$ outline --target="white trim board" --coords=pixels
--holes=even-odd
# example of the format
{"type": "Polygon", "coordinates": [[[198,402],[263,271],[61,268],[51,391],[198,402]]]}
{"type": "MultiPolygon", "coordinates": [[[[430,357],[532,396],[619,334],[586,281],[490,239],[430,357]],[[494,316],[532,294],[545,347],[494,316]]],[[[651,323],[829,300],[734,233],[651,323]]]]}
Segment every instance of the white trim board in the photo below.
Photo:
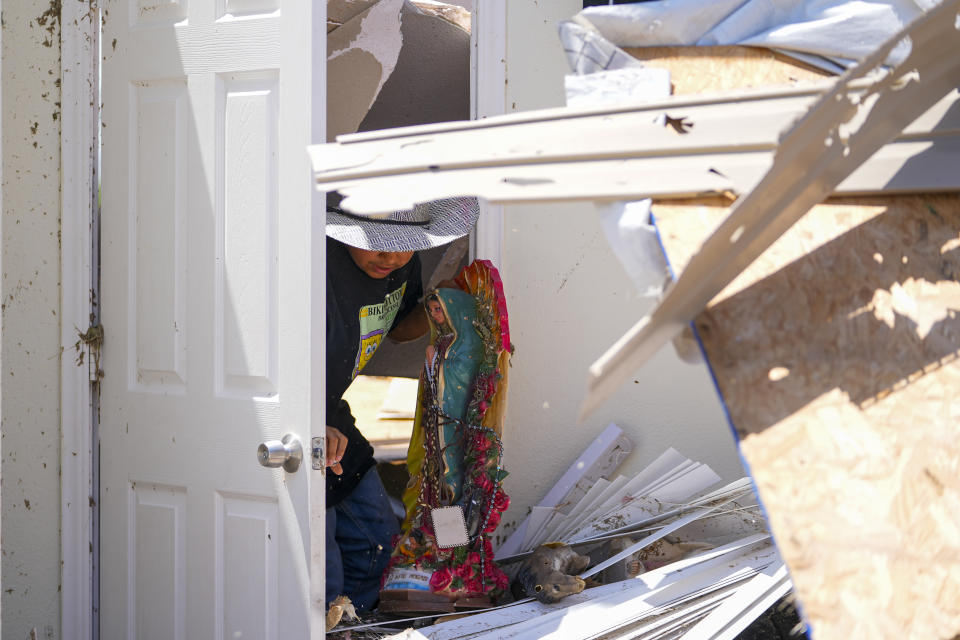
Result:
{"type": "MultiPolygon", "coordinates": [[[[471,17],[471,97],[471,120],[478,120],[506,113],[506,0],[485,0],[474,4],[471,17]]],[[[502,206],[491,204],[481,200],[479,218],[471,238],[471,259],[488,259],[498,268],[502,268],[504,211],[502,206]]]]}
{"type": "Polygon", "coordinates": [[[78,338],[77,331],[86,331],[96,311],[92,299],[96,295],[95,270],[93,250],[96,231],[98,132],[98,57],[99,14],[86,3],[71,2],[62,6],[61,24],[71,26],[61,30],[61,275],[61,470],[61,628],[63,636],[71,640],[92,640],[97,634],[95,613],[96,585],[95,499],[95,399],[92,392],[90,367],[96,368],[86,352],[82,367],[76,364],[74,346],[78,338]]]}
{"type": "MultiPolygon", "coordinates": [[[[733,92],[707,97],[676,96],[666,101],[605,108],[551,109],[490,118],[480,121],[404,128],[398,132],[341,136],[336,143],[310,148],[317,183],[345,194],[343,205],[358,213],[372,213],[444,197],[476,195],[496,204],[590,200],[605,201],[699,196],[705,193],[748,192],[772,165],[782,135],[831,89],[831,83],[812,88],[733,92]],[[667,117],[683,121],[684,134],[668,124],[667,117]]],[[[960,179],[948,160],[960,149],[960,94],[953,91],[924,110],[899,134],[831,190],[838,194],[925,192],[960,189],[960,179]]],[[[866,97],[866,90],[863,82],[850,83],[851,98],[866,97]]]]}

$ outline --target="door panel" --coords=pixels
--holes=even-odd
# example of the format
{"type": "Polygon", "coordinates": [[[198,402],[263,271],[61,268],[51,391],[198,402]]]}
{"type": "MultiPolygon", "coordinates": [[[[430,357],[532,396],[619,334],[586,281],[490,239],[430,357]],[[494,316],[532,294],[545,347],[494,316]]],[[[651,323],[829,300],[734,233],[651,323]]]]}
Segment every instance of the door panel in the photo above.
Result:
{"type": "Polygon", "coordinates": [[[305,146],[323,140],[323,70],[312,50],[325,51],[324,7],[270,0],[113,0],[104,6],[101,289],[102,323],[105,328],[101,391],[101,638],[322,638],[322,613],[323,472],[310,469],[309,442],[323,432],[323,353],[310,351],[323,332],[323,196],[312,189],[305,146]],[[255,456],[258,443],[293,433],[304,443],[306,459],[296,473],[260,467],[255,456]]]}

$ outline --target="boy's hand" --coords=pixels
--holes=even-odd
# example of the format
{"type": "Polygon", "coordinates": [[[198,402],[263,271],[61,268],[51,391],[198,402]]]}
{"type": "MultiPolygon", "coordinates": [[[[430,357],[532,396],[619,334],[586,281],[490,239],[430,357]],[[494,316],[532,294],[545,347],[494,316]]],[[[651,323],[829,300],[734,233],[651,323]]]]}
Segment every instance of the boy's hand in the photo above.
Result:
{"type": "Polygon", "coordinates": [[[340,462],[345,452],[347,445],[347,438],[340,431],[327,425],[326,430],[326,466],[330,468],[336,475],[342,475],[342,469],[340,462]]]}

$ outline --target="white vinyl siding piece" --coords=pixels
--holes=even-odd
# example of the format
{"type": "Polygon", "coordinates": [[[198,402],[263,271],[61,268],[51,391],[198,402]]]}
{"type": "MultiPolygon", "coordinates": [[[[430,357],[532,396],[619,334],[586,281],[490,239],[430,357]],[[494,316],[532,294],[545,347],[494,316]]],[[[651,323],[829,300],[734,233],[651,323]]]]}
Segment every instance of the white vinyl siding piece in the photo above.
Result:
{"type": "MultiPolygon", "coordinates": [[[[342,205],[360,214],[374,214],[444,197],[475,194],[495,204],[582,200],[609,201],[697,196],[710,193],[746,193],[770,168],[782,135],[833,85],[826,83],[802,89],[758,90],[706,96],[680,96],[653,103],[591,109],[555,109],[489,118],[481,121],[409,127],[339,137],[337,143],[310,148],[317,183],[347,196],[342,205]]],[[[834,191],[840,195],[960,189],[960,175],[943,161],[960,147],[960,110],[954,108],[959,95],[954,90],[920,116],[834,191]]],[[[866,96],[865,89],[856,89],[852,95],[866,96]]]]}
{"type": "MultiPolygon", "coordinates": [[[[753,583],[749,581],[771,566],[780,567],[783,563],[766,535],[750,536],[719,548],[631,579],[585,590],[553,605],[530,601],[508,606],[409,632],[400,637],[422,640],[444,640],[510,638],[522,639],[551,638],[570,640],[597,638],[624,628],[623,638],[661,638],[668,634],[689,629],[753,583]],[[641,621],[643,626],[626,629],[641,621]]],[[[757,587],[754,583],[748,596],[739,598],[745,608],[755,604],[757,587]]]]}
{"type": "MultiPolygon", "coordinates": [[[[621,476],[610,481],[598,475],[597,466],[610,460],[610,451],[620,446],[619,428],[612,424],[571,467],[546,498],[536,506],[498,552],[497,559],[504,560],[533,550],[542,543],[584,541],[602,537],[614,530],[620,531],[680,515],[682,508],[695,510],[698,515],[666,529],[657,537],[651,538],[647,544],[704,515],[707,510],[699,506],[705,498],[695,499],[696,505],[686,503],[721,480],[707,465],[689,460],[671,448],[629,481],[621,476]],[[571,505],[570,495],[583,495],[571,505]]],[[[715,506],[752,494],[752,487],[746,479],[741,479],[710,496],[722,495],[723,499],[711,498],[715,506]]],[[[604,475],[609,475],[616,467],[605,469],[604,475]]],[[[647,545],[639,545],[635,551],[647,545]]]]}
{"type": "Polygon", "coordinates": [[[565,505],[584,496],[597,480],[612,473],[632,450],[634,446],[618,426],[611,423],[571,465],[541,501],[495,553],[498,560],[530,548],[528,536],[532,538],[558,505],[565,505]]]}

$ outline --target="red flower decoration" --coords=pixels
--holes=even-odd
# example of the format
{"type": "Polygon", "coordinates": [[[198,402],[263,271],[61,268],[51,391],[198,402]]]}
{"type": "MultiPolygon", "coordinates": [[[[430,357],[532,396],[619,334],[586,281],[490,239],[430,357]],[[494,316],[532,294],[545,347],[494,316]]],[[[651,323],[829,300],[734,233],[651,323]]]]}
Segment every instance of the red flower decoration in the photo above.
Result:
{"type": "Polygon", "coordinates": [[[501,488],[495,493],[492,506],[495,511],[502,512],[506,510],[509,506],[510,502],[509,498],[501,488]]]}
{"type": "Polygon", "coordinates": [[[475,483],[485,492],[489,492],[493,490],[494,486],[492,482],[486,473],[482,472],[476,476],[475,483]]]}
{"type": "Polygon", "coordinates": [[[483,531],[486,533],[491,533],[495,530],[498,525],[500,521],[501,517],[500,513],[496,511],[491,511],[489,515],[488,521],[486,526],[483,531]]]}
{"type": "Polygon", "coordinates": [[[475,447],[480,454],[485,454],[490,448],[491,444],[489,440],[485,434],[481,433],[477,439],[476,438],[475,447]]]}
{"type": "Polygon", "coordinates": [[[447,568],[442,568],[433,572],[430,579],[429,584],[433,591],[442,591],[451,585],[453,577],[451,571],[447,568]]]}
{"type": "Polygon", "coordinates": [[[457,567],[453,570],[453,575],[465,581],[473,577],[474,575],[473,567],[469,564],[465,563],[457,567]]]}
{"type": "Polygon", "coordinates": [[[465,580],[464,586],[467,591],[472,593],[483,594],[483,582],[478,577],[474,577],[469,580],[465,580]]]}

